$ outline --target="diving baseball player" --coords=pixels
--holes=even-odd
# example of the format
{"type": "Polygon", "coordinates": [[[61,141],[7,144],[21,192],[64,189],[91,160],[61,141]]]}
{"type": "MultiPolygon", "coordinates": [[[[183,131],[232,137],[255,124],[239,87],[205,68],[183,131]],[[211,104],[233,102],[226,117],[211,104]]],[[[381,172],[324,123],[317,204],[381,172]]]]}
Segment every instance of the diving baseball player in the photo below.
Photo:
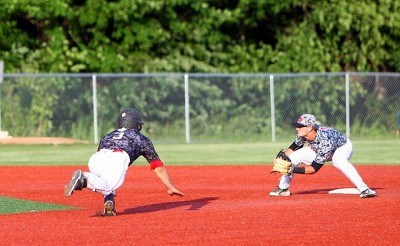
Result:
{"type": "Polygon", "coordinates": [[[116,215],[115,202],[115,198],[116,190],[121,187],[124,182],[128,168],[139,156],[143,156],[149,163],[151,168],[166,187],[169,195],[185,195],[175,187],[163,163],[160,159],[150,139],[140,132],[143,124],[140,113],[134,109],[130,108],[124,110],[119,114],[118,121],[118,128],[104,136],[100,141],[97,152],[92,155],[88,162],[89,172],[84,172],[77,170],[74,172],[70,181],[65,187],[64,193],[66,197],[70,197],[75,190],[80,190],[87,188],[102,195],[104,199],[104,216],[116,215]]]}

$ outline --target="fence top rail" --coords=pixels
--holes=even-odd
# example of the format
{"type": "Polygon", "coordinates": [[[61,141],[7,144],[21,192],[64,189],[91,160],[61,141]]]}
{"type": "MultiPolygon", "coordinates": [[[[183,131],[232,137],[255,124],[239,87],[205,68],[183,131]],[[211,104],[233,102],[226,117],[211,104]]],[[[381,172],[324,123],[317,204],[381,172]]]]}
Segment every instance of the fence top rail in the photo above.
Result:
{"type": "Polygon", "coordinates": [[[399,77],[400,73],[376,72],[323,72],[319,73],[13,73],[3,74],[3,78],[28,77],[90,77],[94,76],[101,77],[182,77],[186,75],[190,77],[268,77],[272,76],[277,77],[309,76],[345,76],[347,73],[351,76],[378,76],[399,77]]]}

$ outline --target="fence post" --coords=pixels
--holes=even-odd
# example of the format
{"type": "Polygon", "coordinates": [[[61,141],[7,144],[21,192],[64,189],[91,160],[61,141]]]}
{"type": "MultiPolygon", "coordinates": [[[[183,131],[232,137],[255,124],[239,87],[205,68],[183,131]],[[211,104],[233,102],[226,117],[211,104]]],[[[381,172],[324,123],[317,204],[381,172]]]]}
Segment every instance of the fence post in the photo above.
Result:
{"type": "Polygon", "coordinates": [[[184,75],[185,93],[185,127],[186,139],[186,143],[190,143],[190,116],[189,111],[190,113],[189,107],[190,109],[189,100],[189,78],[188,74],[186,74],[184,75]]]}
{"type": "Polygon", "coordinates": [[[2,121],[2,117],[1,104],[1,85],[3,81],[4,69],[4,63],[1,59],[0,62],[0,132],[2,129],[2,124],[1,126],[2,121]]]}
{"type": "Polygon", "coordinates": [[[345,77],[346,96],[346,135],[348,139],[350,136],[350,98],[349,79],[349,74],[350,73],[346,72],[345,77]]]}
{"type": "Polygon", "coordinates": [[[97,79],[95,74],[93,74],[92,77],[92,84],[93,102],[93,119],[94,137],[94,143],[98,143],[98,131],[97,106],[97,79]]]}
{"type": "Polygon", "coordinates": [[[4,63],[1,59],[0,62],[0,83],[4,82],[3,81],[4,69],[4,63]]]}
{"type": "Polygon", "coordinates": [[[274,95],[274,79],[273,75],[270,75],[270,102],[271,106],[270,110],[271,116],[271,128],[272,142],[274,142],[276,141],[275,130],[275,112],[274,95]]]}

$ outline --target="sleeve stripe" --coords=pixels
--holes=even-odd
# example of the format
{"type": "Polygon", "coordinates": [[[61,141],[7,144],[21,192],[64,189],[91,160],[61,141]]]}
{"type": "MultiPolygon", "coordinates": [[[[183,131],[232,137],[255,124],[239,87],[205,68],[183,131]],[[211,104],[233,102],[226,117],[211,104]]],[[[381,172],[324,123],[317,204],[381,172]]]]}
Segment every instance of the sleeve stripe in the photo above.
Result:
{"type": "Polygon", "coordinates": [[[152,160],[154,161],[150,161],[150,165],[151,169],[155,169],[157,167],[162,167],[164,165],[162,161],[160,160],[152,160]]]}

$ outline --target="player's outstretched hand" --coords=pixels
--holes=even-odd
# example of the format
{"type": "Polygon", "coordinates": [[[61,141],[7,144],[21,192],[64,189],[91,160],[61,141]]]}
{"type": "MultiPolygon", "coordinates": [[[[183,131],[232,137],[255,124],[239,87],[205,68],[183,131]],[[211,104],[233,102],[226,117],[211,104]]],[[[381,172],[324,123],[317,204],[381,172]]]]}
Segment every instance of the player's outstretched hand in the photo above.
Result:
{"type": "Polygon", "coordinates": [[[172,196],[174,195],[183,196],[184,194],[182,192],[175,188],[171,188],[167,190],[168,194],[172,196]]]}

